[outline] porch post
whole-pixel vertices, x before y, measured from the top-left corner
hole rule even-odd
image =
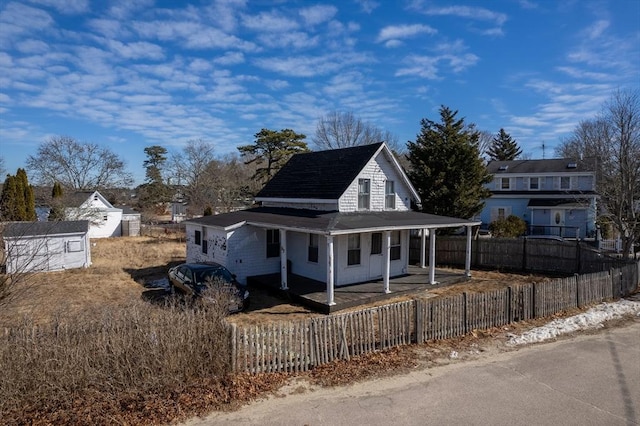
[[[429,283],[432,285],[438,284],[435,280],[435,261],[436,233],[434,228],[429,231],[430,235],[430,242],[429,265]]]
[[[465,270],[465,274],[467,277],[471,277],[471,261],[472,239],[472,229],[471,225],[466,227],[467,232],[466,247]]]
[[[390,293],[389,283],[390,269],[390,249],[391,231],[387,230],[385,233],[383,252],[384,254],[383,258],[384,266],[383,284],[384,288],[384,293]]]
[[[327,299],[327,305],[331,306],[335,305],[334,298],[334,243],[332,235],[327,235]]]
[[[288,290],[288,279],[287,256],[287,231],[282,229],[279,232],[280,234],[281,256],[280,254],[281,266],[281,290]]]
[[[429,232],[429,230],[425,228],[421,230],[421,239],[420,254],[421,252],[420,259],[420,267],[422,268],[426,268],[426,237]]]

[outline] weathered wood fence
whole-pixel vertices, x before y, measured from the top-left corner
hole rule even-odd
[[[472,267],[547,273],[570,274],[576,273],[581,274],[604,271],[629,263],[625,260],[604,254],[584,243],[579,241],[562,241],[537,239],[492,238],[481,239],[472,240]],[[466,257],[466,237],[438,236],[436,240],[436,264],[441,265],[464,266]],[[420,236],[412,235],[410,241],[410,263],[417,263],[420,259]],[[427,244],[426,253],[427,260],[429,255]]]
[[[302,371],[340,359],[348,360],[353,356],[374,352],[396,346],[461,336],[477,329],[485,329],[519,321],[548,316],[562,311],[628,295],[636,290],[640,284],[640,262],[607,271],[537,283],[521,284],[484,292],[468,292],[452,296],[412,300],[364,310],[299,321],[246,327],[230,325],[231,347],[231,364],[234,371],[251,373],[285,371],[293,372]]]

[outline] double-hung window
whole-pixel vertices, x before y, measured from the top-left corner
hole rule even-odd
[[[510,188],[510,178],[501,178],[501,189],[504,190],[509,190]]]
[[[195,230],[194,235],[194,243],[197,245],[201,245],[201,231],[199,230]]]
[[[358,210],[368,210],[370,207],[370,191],[371,187],[370,183],[370,179],[358,179]]]
[[[385,209],[387,209],[391,210],[395,209],[396,196],[394,186],[394,181],[386,181],[385,184]]]
[[[537,177],[531,177],[529,181],[529,189],[532,190],[538,190],[539,188],[539,178]]]
[[[266,232],[266,254],[267,258],[278,257],[280,254],[280,234],[278,229],[268,229]]]
[[[390,260],[399,260],[401,257],[401,235],[400,231],[391,231],[390,246]]]
[[[308,258],[308,262],[318,263],[318,256],[319,236],[316,234],[309,234]]]
[[[347,265],[358,265],[361,263],[360,234],[348,234],[348,259]]]
[[[560,189],[563,190],[569,190],[571,187],[571,177],[569,176],[562,176],[560,179]]]

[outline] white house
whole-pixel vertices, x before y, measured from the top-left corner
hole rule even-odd
[[[122,231],[123,209],[114,207],[104,196],[97,191],[91,192],[76,192],[70,196],[65,211],[65,219],[70,220],[87,220],[90,222],[89,233],[89,238],[101,238],[117,236],[122,236]]]
[[[43,271],[52,271],[76,268],[89,267],[91,263],[89,236],[89,221],[25,222],[8,223],[3,231],[4,248],[6,256],[6,270],[7,274]]]
[[[470,275],[471,228],[480,222],[421,213],[410,210],[412,203],[419,204],[419,197],[398,162],[384,143],[294,155],[289,161],[267,184],[255,198],[262,206],[245,210],[185,221],[187,237],[187,262],[216,262],[226,266],[243,283],[252,276],[281,272],[281,289],[288,289],[288,272],[327,283],[327,304],[334,305],[334,286],[342,286],[382,278],[384,292],[389,292],[389,278],[408,273],[409,233],[412,229],[423,230],[422,247],[425,253],[426,235],[430,235],[429,275],[431,283],[435,283],[435,229],[467,227],[467,275]],[[427,266],[423,254],[421,264]]]

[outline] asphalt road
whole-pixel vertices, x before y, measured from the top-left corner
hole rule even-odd
[[[227,425],[453,425],[640,425],[640,322],[636,321],[630,325],[550,343],[535,345],[477,360],[461,362],[384,379],[369,381],[345,387],[317,389],[259,401],[232,413],[216,413],[205,419],[193,419],[188,426]]]

